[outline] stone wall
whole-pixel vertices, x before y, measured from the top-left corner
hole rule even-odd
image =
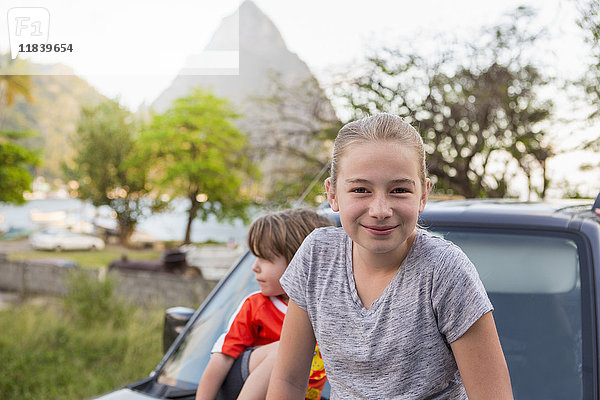
[[[115,294],[133,303],[140,305],[157,305],[165,307],[178,306],[197,307],[206,297],[216,282],[206,280],[201,277],[188,277],[172,274],[140,271],[122,271],[86,270],[79,268],[61,267],[56,265],[10,261],[0,256],[0,291],[17,292],[23,297],[38,295],[63,296],[69,292],[66,283],[67,276],[75,270],[84,271],[97,279],[105,279],[107,274],[116,280]]]
[[[215,281],[208,281],[200,277],[187,277],[180,275],[142,271],[111,271],[109,274],[117,279],[116,294],[133,302],[144,305],[153,304],[158,304],[164,307],[181,306],[191,307],[195,308],[201,304],[215,284]]]

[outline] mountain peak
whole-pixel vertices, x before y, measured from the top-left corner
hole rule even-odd
[[[264,14],[252,0],[245,0],[235,12],[224,18],[212,37],[205,49],[206,50],[238,50],[241,52],[246,52],[254,50],[268,48],[272,49],[276,48],[288,51],[279,31],[267,15]]]
[[[192,87],[200,86],[212,89],[215,95],[227,98],[235,104],[240,104],[250,97],[258,97],[268,95],[268,89],[272,87],[272,77],[276,75],[287,81],[304,81],[312,78],[312,74],[305,63],[287,49],[279,31],[273,22],[250,0],[245,0],[236,11],[222,20],[205,49],[207,51],[231,51],[239,50],[239,75],[187,75],[183,72],[175,78],[173,82],[152,104],[152,108],[157,112],[163,112],[172,104],[173,100],[187,95]]]

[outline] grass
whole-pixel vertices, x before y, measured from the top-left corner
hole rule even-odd
[[[38,304],[29,303],[11,308],[0,310],[0,358],[3,364],[0,376],[0,399],[81,399],[95,396],[143,378],[157,365],[162,356],[161,343],[163,310],[137,308],[114,297],[112,281],[99,282],[90,280],[80,274],[73,276],[70,283],[72,292],[67,298]]]
[[[78,263],[81,267],[88,268],[97,268],[106,267],[116,259],[120,259],[123,254],[127,254],[127,257],[131,260],[138,259],[149,260],[159,260],[163,251],[148,249],[129,249],[124,247],[111,245],[102,250],[92,251],[64,251],[60,252],[35,250],[10,252],[8,256],[9,260],[20,261],[30,259],[41,259],[54,258],[69,259]]]

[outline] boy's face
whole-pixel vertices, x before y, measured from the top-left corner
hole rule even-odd
[[[287,262],[283,256],[275,256],[272,261],[258,257],[252,267],[252,271],[255,273],[255,277],[261,289],[262,294],[266,296],[273,296],[286,295],[280,284],[279,280],[287,268]]]

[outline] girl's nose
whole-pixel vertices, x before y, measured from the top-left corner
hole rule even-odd
[[[255,261],[252,266],[251,270],[256,273],[260,271],[259,270],[258,261]]]
[[[369,208],[370,216],[380,219],[381,218],[386,218],[392,216],[392,210],[387,198],[384,194],[379,195],[375,195],[372,200]]]

